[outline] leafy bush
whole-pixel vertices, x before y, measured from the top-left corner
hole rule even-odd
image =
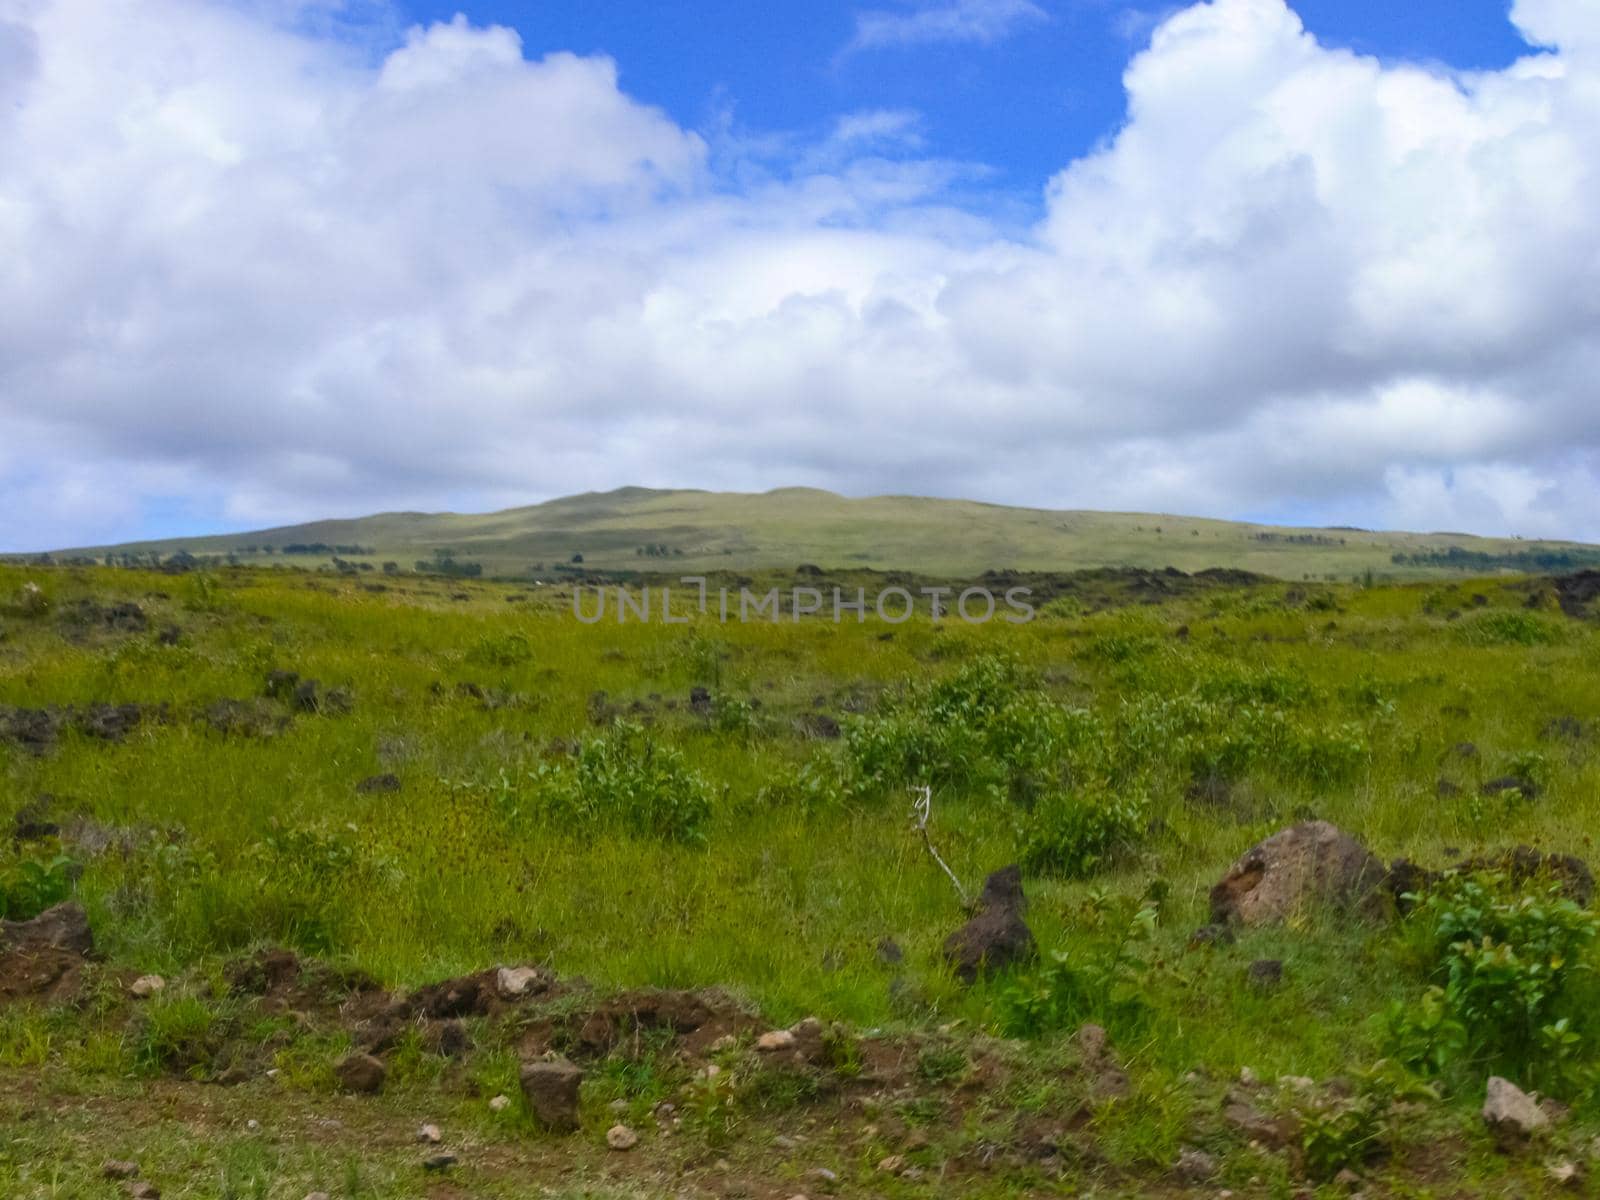
[[[1103,788],[1056,793],[1035,806],[1025,820],[1022,833],[1022,863],[1029,872],[1071,878],[1084,878],[1103,868],[1111,859],[1137,845],[1145,837],[1148,827],[1148,803],[1141,794],[1112,795]]]
[[[1129,916],[1122,905],[1114,916],[1128,918],[1069,949],[1053,950],[1040,965],[1011,979],[998,996],[997,1024],[1004,1035],[1036,1038],[1096,1020],[1114,1029],[1125,1030],[1141,1021],[1149,1009],[1145,996],[1145,965],[1137,949],[1148,943],[1156,926],[1157,908],[1145,903]]]
[[[1382,1061],[1356,1075],[1357,1088],[1352,1096],[1316,1095],[1298,1111],[1306,1171],[1315,1181],[1329,1181],[1342,1170],[1358,1168],[1388,1153],[1397,1135],[1396,1105],[1404,1102],[1438,1098],[1437,1093],[1390,1062]]]
[[[524,634],[517,631],[502,635],[484,635],[467,654],[468,661],[492,667],[511,667],[530,661],[534,655],[531,640]]]
[[[572,760],[542,764],[533,776],[543,812],[549,820],[578,829],[601,829],[685,844],[703,844],[712,811],[711,792],[705,780],[687,767],[681,751],[658,743],[637,725],[619,723],[602,736],[589,739]]]
[[[1423,898],[1407,922],[1417,956],[1432,984],[1417,1001],[1392,1007],[1388,1015],[1388,1035],[1397,1057],[1408,1064],[1440,1073],[1457,1069],[1498,1072],[1552,1092],[1584,1091],[1593,1084],[1585,1062],[1596,1049],[1595,943],[1600,931],[1600,916],[1561,896],[1556,886],[1535,894],[1516,894],[1499,874],[1451,877]]]
[[[1483,611],[1458,625],[1458,636],[1468,644],[1478,646],[1493,646],[1510,645],[1529,646],[1553,644],[1560,639],[1560,631],[1548,620],[1532,611]]]
[[[66,855],[58,855],[48,860],[25,859],[0,871],[0,919],[28,920],[67,898],[71,892],[76,866]]]

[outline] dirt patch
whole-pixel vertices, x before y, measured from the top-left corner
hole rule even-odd
[[[87,958],[93,951],[93,940],[84,909],[73,902],[58,905],[27,921],[0,920],[0,1005],[19,999],[65,1002],[78,995]]]
[[[270,1012],[335,1012],[344,1010],[353,997],[387,997],[378,981],[362,972],[337,968],[315,959],[303,960],[293,950],[275,948],[263,950],[248,958],[237,960],[224,966],[224,977],[233,991],[239,994],[257,997],[263,1010]]]

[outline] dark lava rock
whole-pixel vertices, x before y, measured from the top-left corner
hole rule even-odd
[[[13,840],[19,843],[37,841],[60,834],[60,824],[51,818],[55,801],[52,795],[42,794],[22,807],[15,815],[13,823]]]
[[[1247,969],[1247,981],[1254,987],[1260,990],[1271,990],[1282,983],[1284,971],[1281,960],[1261,959],[1251,962]]]
[[[36,756],[42,756],[54,748],[66,723],[64,714],[54,709],[11,708],[0,705],[0,741],[9,742]]]
[[[347,1091],[359,1093],[374,1093],[381,1090],[386,1076],[386,1069],[381,1059],[366,1053],[356,1052],[348,1055],[335,1066],[335,1075],[341,1087]]]
[[[1522,776],[1508,775],[1486,781],[1480,789],[1483,795],[1498,795],[1513,791],[1520,792],[1524,798],[1530,800],[1537,799],[1543,790],[1532,780]]]
[[[1235,942],[1236,935],[1231,925],[1214,923],[1201,926],[1190,935],[1188,944],[1191,948],[1204,946],[1227,945]]]
[[[213,730],[226,736],[269,738],[283,731],[289,725],[289,717],[262,701],[224,698],[213,702],[202,712],[203,719]]]
[[[298,673],[285,670],[273,670],[265,677],[264,694],[271,698],[285,701],[291,699],[299,679]]]
[[[1022,916],[1026,908],[1020,866],[1012,865],[990,874],[978,900],[975,915],[945,941],[943,956],[959,980],[971,985],[981,976],[1033,958],[1037,952],[1037,942]]]
[[[1546,722],[1540,732],[1540,737],[1545,740],[1563,740],[1576,741],[1582,739],[1585,731],[1583,723],[1576,717],[1569,715],[1563,715]]]
[[[395,793],[400,791],[402,786],[400,779],[394,773],[386,773],[368,777],[358,782],[355,789],[358,794],[386,793]]]
[[[1465,874],[1492,872],[1503,874],[1514,888],[1522,888],[1531,883],[1555,884],[1563,896],[1583,906],[1591,904],[1595,890],[1595,880],[1588,863],[1575,855],[1540,851],[1524,844],[1462,860],[1445,870],[1433,871],[1404,858],[1396,860],[1389,868],[1387,884],[1401,912],[1409,911],[1419,897],[1450,873]]]
[[[689,710],[698,715],[708,715],[712,707],[712,698],[708,689],[702,686],[696,686],[691,689],[689,700]]]

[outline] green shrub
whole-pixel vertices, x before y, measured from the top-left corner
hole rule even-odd
[[[483,636],[466,655],[468,661],[482,665],[505,668],[514,666],[531,661],[534,656],[531,640],[524,634],[517,631],[508,634]]]
[[[705,780],[687,767],[681,751],[657,742],[638,726],[620,722],[604,735],[588,740],[572,760],[542,764],[533,776],[543,813],[550,821],[579,830],[597,829],[687,844],[703,844],[712,813],[711,792]]]
[[[1600,931],[1600,916],[1561,896],[1557,886],[1532,894],[1513,893],[1500,875],[1450,877],[1424,897],[1408,920],[1407,933],[1431,987],[1415,1002],[1393,1006],[1387,1016],[1387,1032],[1396,1057],[1413,1066],[1443,1073],[1458,1070],[1497,1072],[1551,1092],[1573,1093],[1590,1087],[1589,1070],[1584,1064],[1596,1050],[1596,1005],[1600,998],[1595,979],[1595,943]]]
[[[68,898],[71,893],[76,864],[66,855],[57,855],[47,860],[25,859],[0,870],[0,919],[27,920]]]
[[[1493,610],[1477,614],[1457,626],[1457,636],[1469,645],[1480,646],[1496,646],[1509,645],[1530,646],[1555,644],[1560,638],[1560,630],[1546,618],[1533,612]]]
[[[1057,793],[1035,805],[1025,819],[1021,836],[1023,867],[1031,873],[1081,879],[1105,868],[1113,859],[1139,845],[1148,831],[1148,802],[1140,793],[1113,795],[1101,787]]]
[[[1124,1032],[1140,1023],[1148,1014],[1145,964],[1138,951],[1149,942],[1155,927],[1158,909],[1146,903],[1121,922],[1110,921],[1107,928],[1069,948],[1054,950],[1038,965],[1013,977],[998,993],[996,1023],[1005,1036],[1037,1038],[1075,1027],[1091,1019]],[[1105,904],[1120,908],[1116,916],[1127,917],[1125,907]]]
[[[1389,1152],[1399,1133],[1395,1106],[1405,1102],[1439,1099],[1437,1093],[1391,1063],[1381,1061],[1372,1068],[1358,1073],[1354,1095],[1315,1094],[1298,1111],[1306,1173],[1315,1181],[1326,1182],[1345,1169],[1358,1169]]]

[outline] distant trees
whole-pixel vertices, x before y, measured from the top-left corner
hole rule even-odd
[[[1504,569],[1519,571],[1561,571],[1600,566],[1600,549],[1580,548],[1542,549],[1497,553],[1469,550],[1454,545],[1442,550],[1424,550],[1411,553],[1395,552],[1390,557],[1395,565],[1448,567],[1466,571],[1478,571]]]

